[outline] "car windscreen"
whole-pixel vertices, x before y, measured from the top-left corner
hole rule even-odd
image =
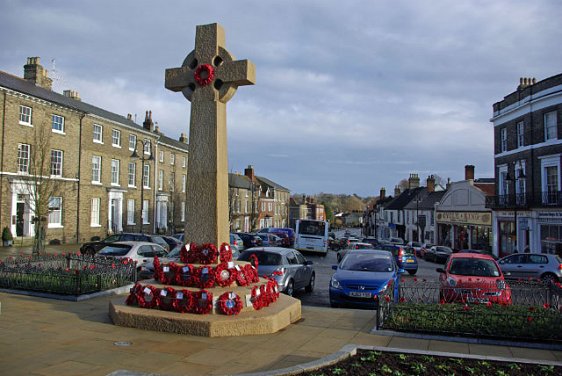
[[[473,258],[457,258],[452,260],[449,272],[451,274],[469,276],[494,277],[499,277],[500,273],[494,262],[490,260]]]
[[[98,253],[98,255],[107,256],[124,256],[130,251],[131,247],[130,245],[118,245],[114,246],[107,246],[101,249]]]
[[[390,256],[368,254],[362,253],[349,253],[344,259],[340,265],[339,268],[343,270],[358,271],[381,272],[391,272],[393,269],[393,264]]]
[[[241,254],[238,258],[238,260],[245,261],[250,261],[250,257],[253,253],[257,256],[259,265],[265,265],[269,266],[276,265],[280,265],[283,257],[279,254],[270,252],[262,251],[249,251],[251,252],[246,251]]]

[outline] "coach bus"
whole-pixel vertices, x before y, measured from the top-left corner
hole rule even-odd
[[[294,248],[301,251],[321,253],[325,255],[328,251],[328,239],[329,225],[327,221],[302,219],[296,221],[295,240],[295,244]]]

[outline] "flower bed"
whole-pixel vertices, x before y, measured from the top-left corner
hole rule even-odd
[[[111,260],[103,258],[94,258],[90,256],[71,254],[61,254],[59,255],[21,256],[14,258],[10,257],[4,261],[0,261],[0,288],[34,291],[66,295],[82,295],[112,289],[133,283],[136,279],[136,271],[135,264],[129,260]]]

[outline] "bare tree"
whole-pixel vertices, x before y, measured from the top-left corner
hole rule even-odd
[[[34,214],[32,221],[35,224],[34,229],[33,254],[40,254],[44,252],[44,248],[47,228],[48,217],[50,210],[50,204],[52,197],[60,191],[61,181],[52,177],[52,169],[51,133],[46,125],[44,123],[33,128],[33,134],[31,138],[27,140],[29,146],[27,150],[18,149],[18,160],[24,160],[24,153],[27,153],[27,174],[21,176],[23,193],[24,202]]]

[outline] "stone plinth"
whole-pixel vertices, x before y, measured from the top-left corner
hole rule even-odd
[[[200,315],[179,313],[152,309],[143,309],[125,304],[123,297],[115,299],[110,302],[109,311],[113,323],[120,326],[131,327],[149,330],[212,337],[221,337],[266,334],[274,333],[301,319],[301,305],[300,300],[281,294],[275,303],[258,311],[243,311],[235,316],[215,314]]]

